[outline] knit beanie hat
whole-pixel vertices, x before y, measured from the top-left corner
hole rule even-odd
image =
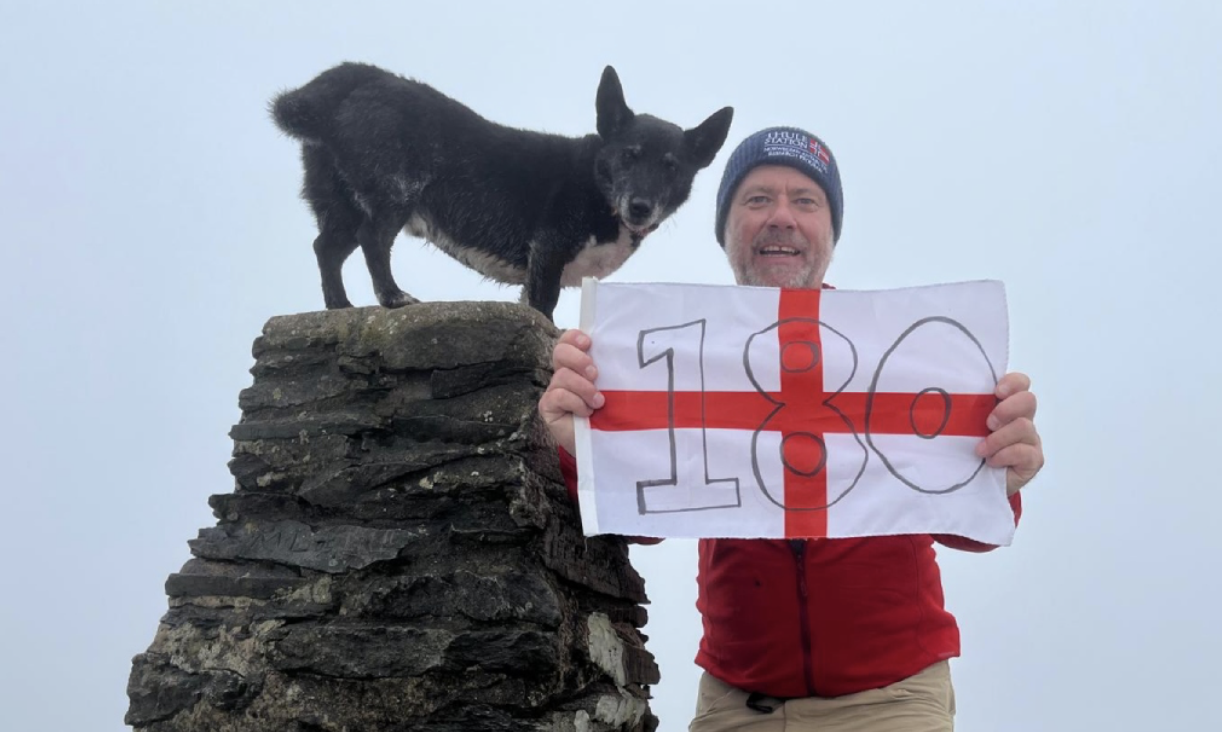
[[[725,248],[724,231],[732,196],[741,182],[754,167],[761,165],[784,165],[797,169],[821,186],[829,203],[833,232],[833,244],[840,238],[843,210],[843,196],[837,163],[829,148],[818,138],[800,129],[791,127],[774,127],[759,131],[743,140],[734,151],[726,165],[717,196],[715,232],[718,243]]]

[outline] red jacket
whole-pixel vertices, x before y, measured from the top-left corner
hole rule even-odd
[[[955,536],[902,535],[851,539],[809,540],[709,539],[699,541],[698,601],[704,632],[695,662],[715,677],[742,690],[778,697],[837,696],[885,686],[917,673],[934,662],[960,655],[959,632],[954,617],[945,610],[939,569],[935,559],[934,540],[951,548],[982,552],[996,547]],[[576,500],[576,466],[573,457],[561,449],[561,467],[571,496]],[[1021,514],[1021,499],[1017,493],[1009,499],[1017,522]]]

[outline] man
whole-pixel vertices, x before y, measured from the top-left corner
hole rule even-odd
[[[749,730],[753,732],[814,731],[953,730],[954,700],[947,659],[959,656],[959,633],[954,617],[945,610],[933,543],[972,552],[996,548],[956,536],[907,535],[829,540],[702,540],[699,545],[698,600],[704,631],[696,661],[704,669],[692,731]],[[717,195],[716,232],[739,284],[795,288],[821,288],[842,228],[843,199],[837,162],[821,140],[797,128],[771,128],[747,137],[730,156]],[[998,403],[986,422],[991,433],[976,449],[991,467],[1005,467],[1007,489],[1016,522],[1021,512],[1019,490],[1038,473],[1044,461],[1040,439],[1033,423],[1037,403],[1025,375],[1013,372],[998,380]],[[572,329],[562,336],[553,352],[554,375],[538,409],[561,449],[561,461],[571,490],[575,479],[573,415],[588,416],[605,402],[595,385],[598,371],[588,354],[590,338]]]

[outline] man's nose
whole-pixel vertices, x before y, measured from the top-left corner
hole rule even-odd
[[[776,205],[773,209],[767,223],[771,227],[791,229],[796,227],[796,220],[790,207],[788,201],[782,199],[777,201]]]

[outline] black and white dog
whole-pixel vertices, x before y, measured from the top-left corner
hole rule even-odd
[[[493,123],[427,85],[369,65],[345,63],[322,73],[303,87],[277,95],[270,107],[277,126],[303,143],[304,195],[316,216],[320,232],[314,243],[327,308],[351,307],[342,280],[342,263],[360,245],[381,306],[398,307],[418,301],[397,286],[390,268],[390,249],[400,229],[425,238],[478,273],[502,283],[523,284],[523,300],[550,318],[562,286],[578,286],[583,276],[604,277],[618,269],[646,236],[688,199],[695,174],[712,162],[727,137],[734,110],[726,106],[689,131],[647,114],[636,114],[627,106],[614,68],[605,68],[596,96],[597,134],[576,138],[516,129]]]

